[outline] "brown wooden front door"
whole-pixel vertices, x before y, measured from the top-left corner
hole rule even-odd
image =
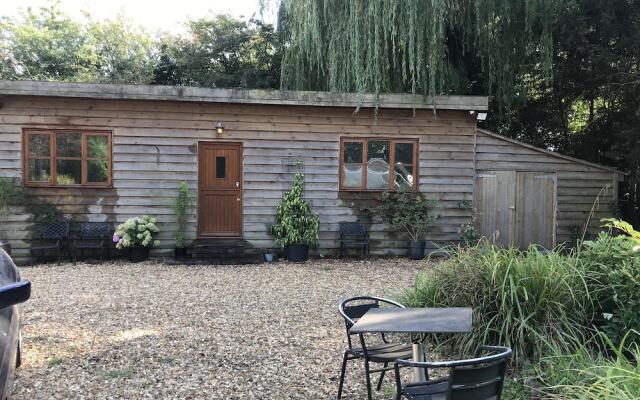
[[[203,237],[242,237],[242,143],[199,143],[198,150],[198,236]]]

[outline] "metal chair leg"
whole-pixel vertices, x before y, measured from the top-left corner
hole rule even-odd
[[[365,359],[365,375],[367,391],[367,398],[368,400],[372,400],[372,393],[371,386],[370,371],[369,364],[368,360]]]
[[[349,353],[345,351],[343,358],[339,383],[338,394],[338,400],[342,399],[341,398],[346,370],[346,366],[348,359],[347,360],[348,354]]]
[[[380,391],[382,384],[386,371],[387,365],[388,367],[388,362],[385,362],[383,368],[386,369],[382,371],[376,387],[376,391]]]

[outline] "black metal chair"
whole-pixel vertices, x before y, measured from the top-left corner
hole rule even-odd
[[[396,376],[396,399],[399,400],[403,397],[410,400],[500,400],[501,396],[507,362],[511,358],[512,352],[510,348],[499,346],[481,346],[480,351],[489,352],[490,354],[466,360],[444,361],[431,361],[417,362],[409,360],[397,360],[394,364]],[[449,369],[449,375],[445,378],[416,383],[410,383],[403,386],[401,382],[399,371],[400,367],[419,367],[427,369]]]
[[[369,241],[369,235],[363,223],[355,222],[343,222],[339,224],[340,246],[340,256],[343,256],[346,248],[362,247],[364,256],[369,255],[370,248]]]
[[[70,221],[62,221],[54,223],[41,225],[33,237],[30,250],[31,260],[32,264],[39,253],[43,262],[46,261],[47,252],[55,252],[57,262],[61,261],[63,251],[66,250],[67,255],[71,261],[72,259],[69,243],[68,243],[70,228]]]
[[[80,257],[84,258],[85,250],[100,250],[100,259],[104,259],[105,251],[108,259],[110,258],[109,244],[110,246],[110,236],[112,232],[111,224],[104,222],[89,222],[81,224],[78,238],[73,241],[73,249],[80,252]]]
[[[370,296],[359,296],[344,300],[339,306],[339,311],[344,319],[347,334],[348,348],[344,353],[341,370],[338,394],[338,399],[341,398],[346,370],[347,361],[360,359],[364,360],[367,397],[370,400],[372,395],[371,386],[371,375],[377,373],[381,374],[375,390],[380,390],[386,371],[394,369],[388,365],[399,359],[411,359],[413,355],[412,345],[389,342],[384,334],[380,334],[380,339],[374,344],[366,343],[364,334],[352,334],[348,331],[368,310],[378,308],[382,305],[405,308],[402,304],[387,299]],[[383,364],[382,368],[371,370],[370,363]],[[354,345],[352,339],[354,335],[358,336],[360,346]]]

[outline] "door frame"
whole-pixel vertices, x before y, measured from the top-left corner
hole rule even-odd
[[[244,236],[244,208],[243,204],[244,196],[244,165],[243,161],[244,147],[244,143],[241,141],[214,141],[202,140],[197,142],[196,159],[197,188],[196,217],[196,238],[211,239],[242,239]],[[221,145],[238,147],[239,153],[240,175],[239,179],[240,185],[240,230],[239,235],[202,235],[200,232],[199,209],[200,211],[200,153],[201,145]]]

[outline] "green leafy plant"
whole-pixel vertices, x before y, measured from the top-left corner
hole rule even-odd
[[[406,189],[395,192],[383,192],[380,205],[364,209],[375,218],[380,218],[385,224],[389,225],[392,229],[405,232],[412,241],[419,241],[424,240],[424,236],[437,217],[434,213],[437,203],[435,200],[426,199],[421,193]]]
[[[640,331],[640,247],[632,236],[612,236],[602,231],[596,240],[584,242],[578,255],[584,262],[588,269],[589,283],[593,295],[597,302],[600,321],[599,327],[604,331],[615,344],[621,343],[622,339],[631,328]]]
[[[58,222],[63,218],[62,214],[58,208],[54,204],[46,203],[35,205],[31,208],[31,212],[33,216],[33,221],[38,225],[46,225]]]
[[[8,211],[9,206],[23,203],[25,196],[24,190],[20,184],[16,179],[4,177],[0,177],[0,215],[5,215]]]
[[[566,256],[556,252],[542,252],[532,246],[526,253],[515,249],[499,248],[489,243],[481,242],[477,247],[452,249],[451,257],[434,268],[417,275],[414,285],[402,294],[402,302],[413,307],[472,307],[474,317],[472,334],[447,336],[442,339],[462,352],[473,353],[478,346],[485,343],[499,343],[513,348],[515,363],[519,364],[529,359],[538,359],[552,343],[561,348],[568,347],[571,338],[584,338],[589,336],[593,310],[592,302],[588,290],[584,266],[575,256]]]
[[[473,246],[477,245],[480,239],[480,235],[475,227],[473,221],[462,224],[458,230],[458,233],[462,242],[466,246]]]
[[[158,240],[153,240],[153,238],[159,231],[156,218],[145,215],[141,217],[136,217],[128,219],[125,223],[118,226],[113,236],[113,240],[116,244],[116,248],[120,249],[134,247],[151,247],[160,245]]]
[[[277,205],[276,221],[271,230],[277,244],[283,248],[290,245],[304,244],[314,246],[318,245],[319,235],[319,218],[318,214],[312,211],[309,203],[303,198],[304,188],[304,175],[301,173],[296,173],[291,189],[284,193],[282,201]]]
[[[190,205],[191,199],[190,191],[187,183],[183,181],[178,186],[178,195],[173,205],[173,209],[176,214],[177,229],[175,239],[176,248],[185,248],[185,235],[187,211]]]
[[[636,231],[630,223],[617,219],[611,218],[607,218],[600,221],[603,223],[602,227],[607,228],[611,234],[615,229],[619,233],[626,236],[630,238],[640,246],[640,232]]]

